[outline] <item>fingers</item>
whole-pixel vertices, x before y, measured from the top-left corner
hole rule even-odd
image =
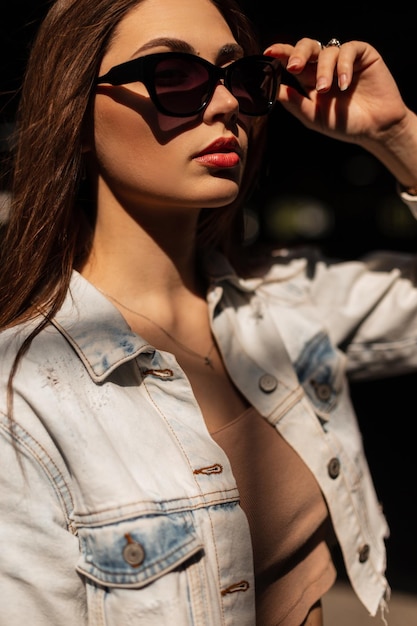
[[[273,56],[280,59],[282,62],[286,62],[286,67],[289,71],[293,66],[298,72],[298,69],[302,70],[308,62],[316,62],[322,49],[322,45],[319,41],[307,38],[300,39],[295,46],[288,44],[277,43],[270,46],[265,50],[264,54]]]
[[[324,93],[330,90],[336,79],[336,83],[341,91],[345,91],[351,83],[353,72],[353,65],[354,57],[352,58],[348,44],[342,44],[336,39],[331,39],[329,43],[322,50],[317,63],[316,88],[318,92]]]
[[[359,52],[359,48],[363,49],[363,45],[359,42],[354,41],[343,43],[338,42],[338,40],[330,40],[329,44],[323,48],[319,56],[317,65],[316,82],[316,90],[322,94],[330,90],[332,86],[336,83],[341,91],[346,91],[351,86],[354,69],[354,64]]]
[[[274,44],[265,50],[265,54],[278,57],[289,72],[295,75],[299,75],[307,69],[311,70],[311,64],[315,64],[315,89],[321,93],[328,92],[335,83],[342,92],[348,89],[352,81],[355,60],[364,52],[366,46],[364,42],[353,41],[342,43],[335,39],[331,39],[324,47],[319,41],[309,38],[303,38],[293,46],[286,44]]]

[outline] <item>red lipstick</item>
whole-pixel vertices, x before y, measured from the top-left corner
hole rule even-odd
[[[195,160],[204,165],[219,168],[228,168],[237,166],[241,159],[241,152],[239,144],[235,138],[219,138],[213,142],[194,157]]]

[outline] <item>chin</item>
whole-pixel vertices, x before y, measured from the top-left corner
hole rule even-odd
[[[221,208],[230,204],[234,202],[238,194],[237,193],[230,195],[218,196],[215,198],[207,198],[204,204],[204,208]]]
[[[237,182],[229,181],[224,181],[223,183],[218,185],[215,192],[212,196],[208,195],[206,201],[205,206],[210,207],[221,207],[229,204],[236,200],[240,190],[240,186]]]

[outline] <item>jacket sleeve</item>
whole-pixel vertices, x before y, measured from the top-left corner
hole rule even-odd
[[[417,255],[385,252],[371,253],[357,262],[332,263],[321,261],[314,264],[311,288],[312,297],[333,340],[347,355],[347,371],[352,378],[361,379],[397,375],[417,369]],[[400,194],[413,214],[417,217],[417,197]]]
[[[13,426],[4,414],[0,412],[0,457],[2,461],[2,471],[0,475],[0,593],[1,600],[0,626],[22,626],[26,624],[33,626],[83,626],[87,624],[84,587],[80,577],[76,575],[75,566],[78,556],[78,539],[71,530],[70,512],[71,501],[66,478],[33,435],[29,435],[19,424],[18,410]]]

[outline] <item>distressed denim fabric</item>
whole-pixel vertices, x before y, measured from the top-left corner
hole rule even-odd
[[[255,626],[253,566],[249,530],[228,459],[209,434],[187,379],[171,354],[158,351],[130,329],[115,307],[75,271],[66,301],[55,319],[36,337],[15,374],[14,424],[7,419],[6,383],[14,355],[33,323],[0,334],[0,546],[0,626],[151,626]],[[363,262],[329,264],[320,259],[279,255],[260,279],[240,279],[220,256],[209,261],[211,284],[207,295],[213,329],[231,378],[251,403],[290,443],[313,472],[325,496],[354,590],[371,614],[376,614],[390,591],[385,576],[385,538],[389,532],[371,480],[347,386],[347,376],[362,378],[405,372],[417,367],[417,292],[413,281],[414,261],[401,256],[378,255]]]

